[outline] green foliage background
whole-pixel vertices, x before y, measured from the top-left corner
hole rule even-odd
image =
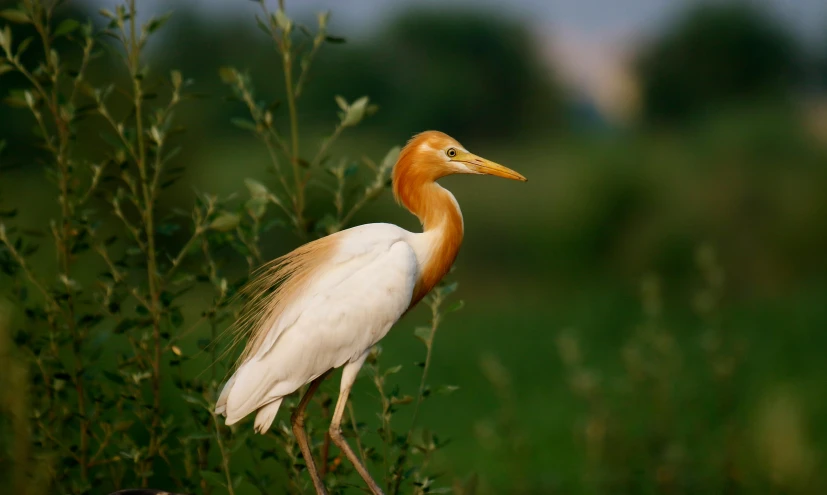
[[[466,239],[454,273],[465,308],[442,319],[430,358],[428,383],[436,390],[455,391],[423,400],[415,432],[433,451],[420,451],[404,461],[419,468],[401,491],[487,493],[824,493],[827,438],[824,349],[827,324],[827,142],[811,126],[811,104],[800,105],[801,88],[824,95],[823,53],[809,56],[768,15],[740,7],[706,8],[688,12],[644,50],[637,66],[643,101],[640,122],[623,129],[575,126],[569,98],[543,67],[526,28],[518,22],[477,12],[417,10],[405,13],[354,44],[331,38],[317,54],[299,109],[302,159],[309,160],[340,119],[334,97],[341,94],[350,104],[365,94],[380,110],[334,143],[322,183],[336,190],[339,172],[350,180],[342,195],[353,205],[373,178],[370,167],[353,167],[364,155],[378,162],[414,133],[431,127],[449,132],[473,151],[518,170],[530,179],[525,185],[477,177],[449,177],[442,182],[455,193],[465,215]],[[143,60],[149,65],[147,105],[167,102],[170,70],[180,70],[192,98],[175,110],[176,125],[187,130],[171,139],[182,148],[170,167],[186,166],[159,198],[157,217],[166,219],[180,209],[207,211],[206,192],[221,199],[203,222],[238,213],[248,241],[210,229],[214,268],[196,253],[180,268],[200,281],[170,307],[164,330],[185,359],[164,355],[161,403],[175,423],[160,431],[172,460],[154,459],[149,465],[123,460],[126,484],[223,494],[225,468],[242,479],[236,493],[257,493],[257,479],[274,493],[310,491],[289,434],[250,441],[248,423],[233,431],[215,426],[200,405],[210,400],[231,358],[206,368],[222,351],[205,345],[231,321],[233,306],[215,302],[224,277],[231,293],[257,259],[268,260],[337,225],[340,219],[325,187],[308,187],[305,225],[270,204],[256,232],[248,178],[276,190],[267,149],[251,132],[237,77],[219,69],[236,66],[288,135],[288,112],[281,61],[253,19],[218,21],[182,8],[149,42]],[[44,324],[35,310],[45,304],[20,276],[5,247],[0,247],[2,304],[0,322],[10,338],[2,343],[4,404],[2,469],[8,474],[29,457],[64,474],[58,492],[106,493],[119,484],[108,474],[85,486],[70,457],[37,438],[45,430],[18,399],[25,382],[34,398],[48,393],[26,351]],[[27,260],[49,288],[62,284],[48,222],[60,215],[49,154],[39,147],[29,109],[0,106],[0,206],[8,231],[41,245]],[[424,307],[407,316],[383,342],[381,357],[357,383],[352,400],[365,446],[377,450],[371,472],[379,479],[397,472],[380,451],[387,433],[382,412],[391,412],[403,441],[414,409],[404,396],[419,396],[424,349],[413,333],[432,317]],[[126,406],[147,400],[147,388],[123,394],[118,377],[140,372],[117,360],[119,321],[110,315],[92,325],[81,353],[101,372],[88,379]],[[389,220],[413,231],[419,225],[384,192],[349,218],[352,224]],[[75,154],[90,162],[104,160],[114,147],[100,136],[106,122],[90,118],[79,123]],[[90,64],[87,80],[96,87],[112,81],[126,91],[131,77],[113,48]],[[129,244],[108,203],[118,185],[104,180],[97,208],[105,231],[119,232],[116,246]],[[159,250],[174,254],[187,243],[193,228],[183,219],[157,235]],[[310,412],[320,450],[326,403],[338,388],[329,382]],[[356,493],[360,482],[344,465],[327,478],[333,490]],[[92,287],[106,265],[98,259],[77,265],[77,282]],[[56,11],[55,27],[65,18],[109,22],[70,3]],[[77,46],[62,36],[55,44],[67,66],[80,63]],[[0,76],[3,96],[28,84],[17,73]],[[140,451],[151,433],[137,421],[126,434]],[[32,471],[27,490],[55,484],[46,473]],[[20,60],[30,68],[43,58],[36,40]],[[67,413],[65,439],[77,443],[77,418]],[[34,33],[29,25],[11,23],[15,41]],[[31,455],[17,435],[25,423],[32,431]],[[122,304],[131,319],[140,306],[125,293]],[[102,413],[114,426],[123,410],[104,406]],[[129,118],[128,98],[112,111]],[[34,239],[25,232],[40,229],[47,237]],[[119,443],[105,454],[122,456]],[[136,258],[128,270],[145,269]]]

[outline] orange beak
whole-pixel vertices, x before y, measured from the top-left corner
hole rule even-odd
[[[527,180],[524,176],[517,172],[504,166],[468,152],[460,152],[453,160],[464,164],[474,173],[496,176],[498,177],[526,182]]]

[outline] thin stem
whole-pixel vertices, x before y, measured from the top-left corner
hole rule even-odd
[[[384,472],[389,474],[390,470],[389,460],[390,462],[390,450],[392,439],[393,441],[390,426],[390,421],[388,413],[390,402],[384,391],[384,377],[380,374],[378,365],[373,365],[374,379],[374,383],[378,391],[382,407],[382,413],[381,417],[382,423],[382,435],[384,455]],[[387,486],[389,492],[391,488],[392,479],[388,478]],[[355,417],[351,420],[355,422]]]
[[[292,76],[292,56],[288,49],[283,52],[283,61],[286,89],[290,119],[291,139],[291,162],[293,169],[296,192],[295,190],[297,206],[296,210],[297,223],[299,228],[303,228],[304,190],[302,182],[298,156],[299,152],[298,120],[297,116],[295,96],[293,91]]]
[[[133,160],[138,162],[140,159],[131,142],[128,140],[123,131],[123,126],[115,122],[113,118],[106,108],[105,103],[102,99],[98,104],[99,104],[98,112],[112,127],[116,132],[123,145],[129,153]]]
[[[363,158],[364,162],[374,170],[376,174],[373,182],[366,187],[363,194],[351,207],[343,216],[339,213],[337,223],[331,227],[331,233],[337,232],[347,225],[352,220],[353,216],[371,201],[380,195],[385,188],[388,172],[392,166],[387,161],[377,168],[368,158]]]
[[[291,193],[290,189],[281,171],[276,150],[268,138],[262,138],[262,140],[265,144],[277,175],[286,194],[288,194],[294,203],[294,208],[297,208],[295,195]],[[281,207],[298,228],[298,222],[294,212],[287,209],[281,201],[275,201],[276,204]]]
[[[257,137],[265,144],[275,172],[285,193],[292,201],[294,210],[298,211],[299,207],[296,193],[292,191],[282,171],[277,151],[283,151],[286,155],[290,153],[277,131],[272,125],[262,114],[252,94],[252,89],[248,86],[244,77],[238,76],[235,80],[236,87],[248,109],[251,116],[259,128],[265,128],[256,132]],[[273,201],[282,208],[298,229],[299,225],[295,212],[291,212],[281,201]]]
[[[158,276],[155,242],[154,213],[155,189],[158,170],[150,180],[147,168],[146,145],[144,133],[143,112],[142,106],[143,94],[140,60],[142,42],[138,39],[136,20],[136,0],[128,0],[129,16],[129,42],[127,47],[130,73],[133,84],[133,100],[135,117],[137,148],[137,166],[140,177],[140,185],[143,201],[143,225],[146,238],[147,272],[150,300],[147,307],[152,316],[152,359],[151,357],[153,408],[147,465],[151,464],[153,458],[159,451],[158,429],[160,425],[161,339],[161,310],[159,306],[160,290]],[[142,475],[142,483],[145,488],[148,481],[145,469]],[[156,154],[156,167],[158,158]],[[137,293],[133,292],[137,298]]]
[[[397,466],[397,470],[394,474],[395,480],[393,494],[399,493],[402,481],[402,474],[401,472],[402,462],[407,455],[410,448],[413,433],[417,423],[420,407],[424,399],[424,393],[428,374],[431,362],[433,345],[434,339],[441,320],[441,316],[439,309],[443,299],[438,291],[434,293],[433,299],[430,304],[432,314],[431,325],[431,331],[426,342],[427,352],[419,387],[417,399],[415,404],[411,422],[405,442],[400,451]]]
[[[78,205],[82,205],[86,203],[97,188],[103,175],[103,173],[108,162],[104,162],[103,165],[99,166],[93,165],[93,175],[91,180],[90,185],[86,192],[81,197],[77,203]]]
[[[302,68],[296,86],[295,94],[297,99],[301,96],[305,81],[312,62],[318,50],[325,40],[326,30],[324,25],[320,25],[319,30],[314,38],[312,48],[310,52],[304,60],[307,63],[302,64]]]
[[[431,362],[433,345],[434,339],[441,320],[441,316],[439,312],[439,308],[441,303],[441,298],[435,294],[432,304],[431,302],[432,318],[431,331],[426,346],[427,346],[426,357],[420,382],[417,400],[414,409],[411,424],[406,441],[406,445],[409,445],[415,427],[417,422],[420,406],[424,399],[424,392],[427,378]]]
[[[357,423],[355,418],[355,414],[352,402],[349,401],[347,405],[349,417],[351,421],[352,428],[356,434],[355,437],[357,448],[360,454],[361,459],[364,465],[368,465],[368,461],[363,447],[360,436],[358,434],[358,430]]]
[[[290,155],[295,184],[296,208],[297,225],[299,232],[303,234],[304,228],[303,212],[304,208],[304,189],[299,162],[299,136],[297,112],[293,78],[293,55],[289,32],[282,32],[282,40],[275,39],[281,53],[285,84],[285,88],[288,105],[290,123],[291,141]],[[279,8],[283,10],[283,3],[280,2]]]
[[[164,278],[168,279],[174,273],[188,253],[191,247],[201,236],[208,228],[206,224],[197,225],[193,234],[183,246],[176,257],[172,261],[172,263]]]
[[[0,223],[0,239],[6,246],[9,252],[23,271],[28,279],[41,293],[46,301],[52,308],[56,312],[62,312],[62,309],[46,288],[42,285],[30,269],[23,256],[15,249],[14,245],[7,236],[4,226]]]
[[[226,478],[227,486],[230,495],[235,495],[231,477],[231,473],[229,463],[229,456],[226,451],[220,430],[220,426],[217,415],[211,410],[211,414],[215,427],[217,444],[220,452],[222,463],[222,467]]]
[[[340,124],[335,127],[334,131],[328,138],[324,139],[318,151],[311,162],[310,168],[314,168],[319,165],[332,144],[339,138],[345,127]]]

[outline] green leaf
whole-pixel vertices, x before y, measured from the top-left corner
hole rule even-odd
[[[119,421],[113,424],[113,430],[119,432],[128,430],[132,425],[134,423],[131,421]]]
[[[232,118],[231,121],[232,124],[239,128],[253,132],[257,132],[258,129],[255,123],[246,119],[240,118]]]
[[[257,14],[255,17],[258,28],[268,35],[268,37],[272,35],[269,28],[261,19]]]
[[[456,291],[458,284],[457,282],[453,282],[453,283],[445,285],[439,289],[441,296],[444,297],[449,295]]]
[[[114,148],[118,149],[123,148],[123,144],[121,140],[115,135],[107,131],[102,131],[99,135],[105,142]]]
[[[28,106],[23,91],[17,90],[10,90],[7,96],[3,101],[10,106],[18,108],[24,108]]]
[[[7,9],[0,11],[0,18],[3,18],[11,22],[18,23],[30,23],[31,21],[30,17],[24,12],[20,10],[16,9]]]
[[[392,397],[390,401],[392,405],[403,405],[411,403],[414,400],[412,396],[408,395],[405,395],[401,397]]]
[[[330,233],[332,232],[332,228],[336,226],[338,222],[334,216],[330,214],[325,214],[322,218],[317,221],[314,227],[318,231],[323,232]]]
[[[236,452],[242,447],[247,446],[247,440],[251,433],[251,430],[245,430],[233,434],[233,446],[231,450],[232,452]]]
[[[238,80],[238,74],[235,68],[229,67],[220,67],[219,70],[219,75],[222,81],[226,84],[235,84]]]
[[[353,176],[358,171],[359,167],[358,163],[354,163],[347,166],[344,172],[344,177],[347,178]]]
[[[163,26],[172,16],[172,12],[163,15],[162,16],[150,19],[146,26],[146,30],[148,34],[152,34]]]
[[[459,386],[449,385],[443,385],[439,387],[438,387],[436,391],[436,393],[443,395],[449,395],[460,388]]]
[[[206,407],[205,402],[202,398],[187,394],[182,394],[182,398],[187,402],[204,407]]]
[[[79,28],[81,24],[76,19],[67,18],[62,21],[54,31],[54,37],[58,37],[67,35]]]
[[[251,178],[246,178],[244,182],[250,193],[253,198],[257,198],[261,197],[266,198],[268,197],[270,193],[267,187],[261,183]]]
[[[0,75],[15,70],[13,66],[6,64],[0,64]]]
[[[450,306],[443,311],[443,313],[449,313],[457,311],[463,308],[464,306],[464,300],[460,300],[455,302]]]
[[[398,373],[402,368],[402,365],[396,365],[396,366],[389,368],[384,372],[384,376],[388,376],[389,375]]]
[[[180,328],[184,321],[184,317],[182,313],[180,308],[176,307],[172,311],[170,315],[170,320],[172,324],[175,328]]]
[[[342,96],[338,95],[337,94],[334,98],[337,104],[342,111],[347,111],[348,107],[348,103],[347,102]]]
[[[232,230],[237,227],[240,222],[240,215],[233,213],[226,212],[221,214],[212,221],[209,228],[220,231],[227,231]]]
[[[123,334],[128,330],[136,326],[138,322],[135,319],[127,318],[118,323],[118,325],[113,329],[113,333],[118,334]]]
[[[317,12],[317,20],[320,30],[324,30],[327,25],[330,18],[330,11],[325,11]]]
[[[342,126],[347,127],[357,125],[364,118],[367,105],[369,100],[367,96],[363,96],[352,103],[345,112],[342,121]]]
[[[274,15],[278,27],[285,31],[289,32],[292,27],[292,22],[282,9],[278,9]]]
[[[22,41],[18,46],[17,52],[16,56],[18,57],[22,56],[32,41],[34,37],[28,37]]]
[[[299,29],[303,34],[309,38],[313,39],[313,34],[309,29],[308,27],[302,24],[298,24]],[[302,67],[303,69],[306,63],[307,63],[307,59],[306,58],[302,60]]]
[[[3,47],[6,51],[11,51],[12,39],[12,34],[10,26],[6,25],[0,32],[0,47]]]
[[[243,475],[238,475],[232,480],[232,484],[234,489],[238,489],[238,488],[244,480],[244,479]]]
[[[189,440],[205,440],[213,438],[213,434],[206,432],[195,432],[193,433],[185,436],[184,439]]]
[[[266,211],[267,205],[269,201],[267,197],[258,196],[250,198],[245,204],[245,208],[250,214],[253,218],[258,219],[262,218]]]
[[[432,331],[430,327],[417,327],[414,331],[414,336],[424,343],[427,346],[431,336]]]
[[[161,235],[168,236],[172,236],[176,232],[180,230],[180,225],[173,223],[162,223],[156,228],[156,232]]]
[[[213,485],[221,486],[226,488],[226,478],[221,474],[210,471],[205,471],[201,470],[200,473],[201,477],[210,484]]]
[[[106,370],[101,371],[105,377],[114,383],[121,385],[125,385],[125,381],[123,377],[116,373]]]

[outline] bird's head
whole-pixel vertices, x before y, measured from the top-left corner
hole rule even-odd
[[[468,174],[489,175],[521,181],[527,181],[525,177],[517,172],[506,167],[471,153],[457,141],[446,134],[436,131],[425,131],[413,137],[402,150],[394,170],[393,182],[395,193],[402,182],[418,179],[420,181],[433,181],[445,176],[453,174]]]

